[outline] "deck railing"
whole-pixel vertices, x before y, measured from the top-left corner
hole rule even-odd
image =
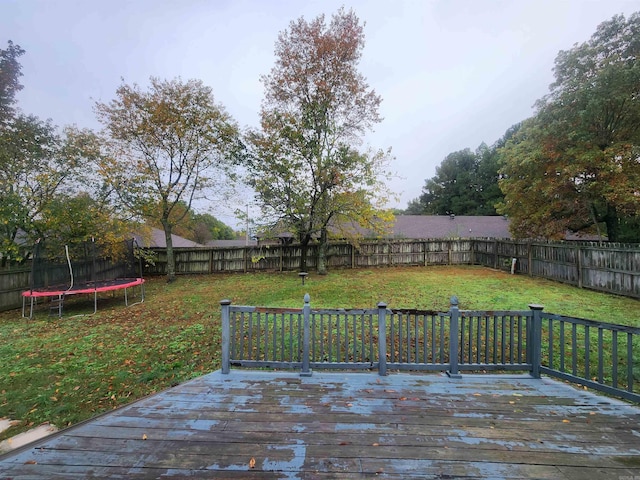
[[[311,309],[309,296],[305,295],[303,307],[298,309],[268,308],[232,305],[228,300],[222,301],[222,373],[229,373],[231,366],[241,366],[300,369],[302,375],[311,375],[312,369],[371,369],[385,376],[389,370],[441,371],[458,378],[463,371],[526,371],[538,379],[543,373],[640,403],[640,363],[633,358],[640,358],[640,329],[546,313],[540,305],[530,305],[527,311],[459,311],[457,297],[452,297],[449,311],[441,312],[399,309],[395,311],[382,302],[374,309]]]

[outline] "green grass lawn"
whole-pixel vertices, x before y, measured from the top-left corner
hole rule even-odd
[[[448,310],[451,295],[458,295],[461,309],[526,309],[530,303],[543,304],[549,312],[640,327],[640,308],[637,300],[583,290],[553,282],[476,267],[403,267],[384,269],[335,271],[326,276],[309,275],[303,287],[296,273],[270,273],[180,277],[175,283],[167,284],[162,277],[147,280],[145,303],[125,308],[119,291],[115,299],[109,294],[99,300],[99,309],[96,315],[76,316],[72,314],[93,311],[92,296],[84,296],[67,302],[64,318],[48,317],[48,309],[39,310],[33,320],[23,319],[18,310],[0,313],[0,416],[20,421],[19,425],[0,435],[0,440],[47,421],[62,428],[202,374],[218,369],[220,365],[220,300],[228,298],[235,304],[302,307],[304,293],[310,293],[312,307],[373,307],[382,300],[392,308]]]

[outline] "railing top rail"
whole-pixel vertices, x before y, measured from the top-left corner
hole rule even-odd
[[[244,306],[231,305],[229,310],[232,312],[253,313],[254,312],[258,313],[289,314],[301,314],[303,309],[297,308],[271,307]]]
[[[310,314],[332,315],[373,315],[378,313],[378,309],[311,309]]]
[[[531,316],[531,310],[485,310],[487,311],[479,310],[460,310],[460,315],[466,317],[491,316],[523,316],[527,317]]]
[[[386,309],[387,313],[391,314],[414,315],[435,316],[444,314],[444,312],[433,310],[425,310],[406,308],[394,308],[392,309]]]
[[[601,328],[616,331],[640,335],[640,328],[638,327],[629,326],[605,322],[574,317],[570,317],[546,312],[542,312],[542,319],[562,321],[565,322],[579,325],[583,325],[596,328]]]

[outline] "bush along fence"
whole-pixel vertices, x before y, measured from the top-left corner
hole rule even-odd
[[[227,300],[221,301],[222,317],[222,374],[228,374],[232,366],[300,369],[300,375],[309,376],[314,369],[358,369],[377,370],[381,376],[391,370],[442,371],[455,378],[465,371],[524,371],[539,379],[542,373],[632,401],[640,403],[640,365],[632,359],[640,357],[640,328],[630,327],[546,313],[541,305],[530,305],[527,311],[459,311],[457,298],[452,296],[450,309],[446,312],[390,309],[384,302],[371,309],[312,309],[308,293],[301,308],[264,308],[252,306],[234,306]]]

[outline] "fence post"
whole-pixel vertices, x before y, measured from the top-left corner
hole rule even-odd
[[[459,305],[458,299],[456,296],[452,296],[450,302],[450,308],[449,312],[450,318],[449,341],[449,353],[450,369],[446,374],[451,378],[462,378],[459,372],[458,362],[459,354],[459,344],[458,340],[459,336],[459,318],[460,314],[458,305]]]
[[[229,374],[230,370],[230,309],[231,301],[227,299],[220,301],[222,322],[222,374]]]
[[[310,307],[310,297],[308,293],[304,294],[303,319],[303,349],[302,368],[300,376],[307,377],[311,376],[312,372],[310,368]]]
[[[542,323],[541,314],[544,307],[542,305],[534,304],[530,304],[529,307],[532,312],[531,322],[532,324],[530,329],[528,329],[530,336],[527,340],[527,345],[531,344],[530,350],[531,374],[532,378],[540,378],[541,355],[542,339]]]
[[[379,302],[377,306],[378,308],[378,347],[379,375],[382,376],[386,376],[387,374],[386,343],[386,314],[387,304],[383,302]]]

